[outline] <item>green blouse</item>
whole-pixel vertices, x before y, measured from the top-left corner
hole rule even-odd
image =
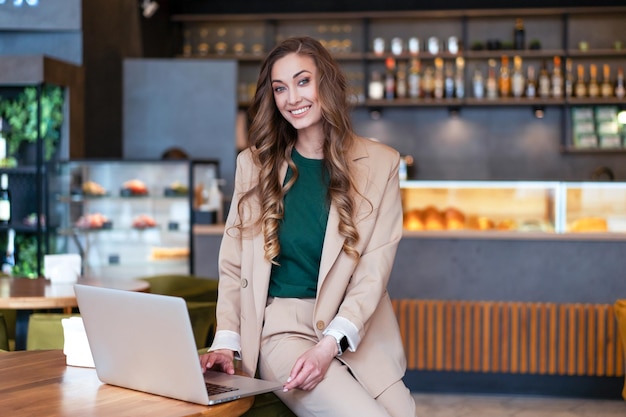
[[[279,235],[280,253],[276,260],[280,264],[272,266],[269,289],[269,296],[288,298],[316,298],[318,274],[329,210],[329,203],[327,199],[328,176],[324,169],[323,161],[318,159],[309,159],[300,155],[294,148],[292,158],[298,169],[299,175],[293,186],[284,197],[284,217],[280,224]],[[293,171],[288,167],[285,179],[285,184],[293,175]]]

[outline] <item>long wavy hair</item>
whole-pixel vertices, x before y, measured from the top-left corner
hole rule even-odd
[[[338,231],[344,238],[343,251],[357,259],[361,256],[354,247],[360,238],[354,221],[355,208],[354,195],[356,191],[350,169],[351,162],[347,158],[347,151],[355,140],[351,122],[346,79],[339,66],[324,47],[315,39],[308,37],[293,37],[285,40],[272,49],[262,64],[255,94],[250,110],[251,124],[249,130],[249,142],[253,160],[260,170],[258,183],[242,196],[238,204],[239,219],[243,219],[243,206],[247,200],[254,199],[260,204],[260,217],[254,220],[254,224],[261,227],[264,237],[265,258],[274,264],[280,252],[280,243],[278,238],[279,224],[284,215],[284,197],[298,177],[298,170],[291,157],[297,138],[297,131],[280,113],[275,102],[271,81],[272,68],[278,60],[290,54],[296,54],[311,57],[316,65],[318,93],[321,109],[324,138],[323,149],[325,168],[329,175],[328,200],[336,206],[340,218]],[[283,186],[279,173],[282,165],[286,160],[293,172],[293,178]],[[241,229],[245,226],[241,223],[237,226]]]

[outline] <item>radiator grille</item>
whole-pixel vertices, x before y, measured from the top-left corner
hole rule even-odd
[[[617,329],[617,325],[612,306],[603,304],[572,304],[437,300],[410,300],[401,299],[392,301],[398,319],[407,356],[408,370],[423,370],[514,373],[527,374],[603,376],[624,376],[624,359]]]

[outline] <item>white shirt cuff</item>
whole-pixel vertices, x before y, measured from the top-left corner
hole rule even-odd
[[[216,332],[213,342],[211,346],[208,350],[209,352],[220,349],[226,349],[231,350],[235,352],[235,359],[241,359],[241,338],[239,334],[235,332],[227,330],[221,330]]]
[[[329,324],[323,332],[323,335],[329,335],[334,337],[339,341],[344,335],[347,338],[349,346],[348,350],[354,352],[360,341],[357,327],[352,322],[345,318],[337,315]]]

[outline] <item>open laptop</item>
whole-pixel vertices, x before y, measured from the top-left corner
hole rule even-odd
[[[229,375],[222,372],[210,371],[202,373],[186,303],[183,298],[75,284],[74,288],[98,376],[102,382],[118,386],[205,405],[210,405],[280,389],[283,384],[237,375]],[[217,390],[226,392],[211,393]]]

